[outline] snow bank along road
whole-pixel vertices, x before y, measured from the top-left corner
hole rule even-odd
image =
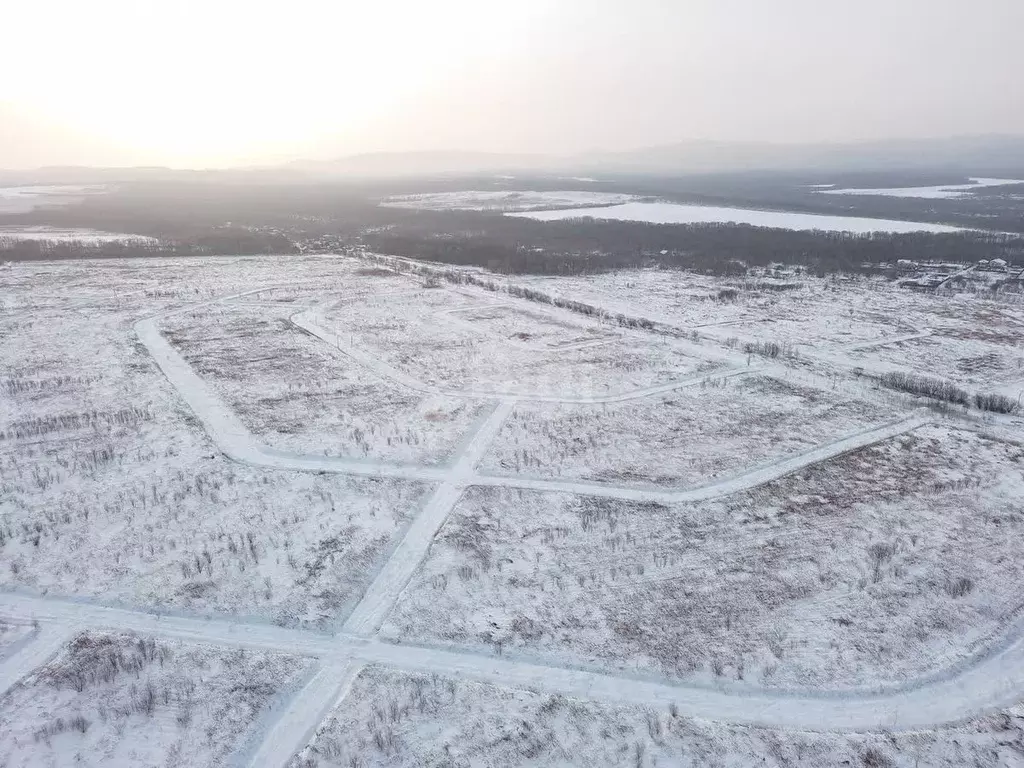
[[[1012,703],[1024,688],[1024,619],[998,644],[959,667],[910,684],[879,691],[798,692],[768,691],[728,684],[712,687],[635,678],[522,660],[381,641],[376,632],[427,553],[431,542],[467,486],[482,485],[667,502],[708,499],[746,490],[840,454],[884,440],[926,424],[929,418],[921,413],[741,473],[695,489],[672,491],[477,474],[475,468],[517,401],[531,395],[511,393],[472,393],[495,402],[492,409],[448,467],[424,467],[276,452],[260,445],[160,333],[154,317],[137,322],[134,331],[221,450],[232,459],[258,467],[405,478],[438,483],[436,488],[336,636],[263,624],[167,616],[73,601],[0,593],[0,615],[39,621],[37,637],[0,661],[0,694],[55,653],[77,630],[91,628],[126,630],[219,645],[251,647],[317,656],[320,666],[288,703],[263,721],[265,732],[247,740],[235,763],[256,766],[280,766],[305,745],[318,724],[345,693],[363,664],[379,664],[579,697],[595,697],[657,706],[673,704],[685,715],[729,722],[804,729],[919,728],[959,720]],[[313,311],[296,315],[294,322],[385,378],[419,391],[434,390],[362,352],[350,349],[315,323]],[[703,376],[632,392],[571,402],[604,402],[652,396],[701,381]],[[725,372],[732,376],[767,370],[760,367]],[[228,298],[257,294],[264,287]],[[535,399],[560,401],[544,394]]]

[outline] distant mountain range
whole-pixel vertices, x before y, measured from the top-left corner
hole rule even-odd
[[[573,174],[626,173],[665,174],[753,171],[811,170],[822,171],[947,170],[974,173],[1024,169],[1024,136],[989,135],[930,139],[914,139],[834,144],[783,144],[694,140],[622,152],[592,152],[566,156],[459,152],[378,153],[354,155],[331,161],[307,161],[290,164],[294,168],[317,174],[353,176],[388,176],[493,172],[551,172]]]
[[[581,176],[608,174],[649,174],[666,175],[750,171],[944,171],[977,175],[1024,174],[1024,136],[981,135],[933,139],[907,139],[856,143],[784,144],[695,140],[622,152],[591,152],[569,155],[515,154],[451,151],[366,153],[329,160],[304,160],[271,167],[241,169],[178,171],[165,168],[93,168],[72,166],[43,168],[32,171],[0,172],[0,184],[49,183],[96,183],[133,180],[210,179],[243,181],[255,174],[267,181],[448,175],[536,173]]]

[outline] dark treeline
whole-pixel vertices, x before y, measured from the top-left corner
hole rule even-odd
[[[972,261],[999,258],[1012,262],[1024,260],[1024,238],[981,232],[888,234],[878,233],[863,235],[835,232],[807,232],[718,224],[671,225],[579,219],[540,223],[529,219],[475,214],[475,228],[459,214],[438,229],[435,217],[424,217],[417,226],[400,226],[363,236],[367,245],[382,253],[463,266],[480,266],[506,273],[576,274],[626,268],[657,266],[692,269],[715,274],[741,273],[745,266],[766,266],[773,263],[799,265],[817,274],[860,270],[864,264],[894,264],[899,260],[924,261]]]
[[[23,240],[0,236],[0,261],[23,261],[98,258],[123,258],[291,253],[296,251],[296,247],[281,234],[241,231],[212,232],[193,238],[186,242],[163,242],[155,243],[136,239],[110,242],[99,242],[84,240]]]

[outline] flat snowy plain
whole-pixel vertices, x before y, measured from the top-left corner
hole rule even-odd
[[[155,242],[155,238],[80,228],[59,228],[43,226],[8,226],[0,228],[0,239],[52,242],[67,242],[72,241],[93,244],[109,242]]]
[[[1019,415],[929,408],[924,400],[878,387],[876,373],[897,370],[945,377],[973,389],[1024,387],[1019,339],[1024,313],[1019,297],[991,292],[920,295],[880,281],[777,274],[728,279],[665,271],[631,271],[584,278],[524,278],[516,283],[603,309],[593,316],[513,297],[499,278],[492,292],[449,276],[397,274],[366,255],[11,264],[0,269],[0,764],[11,765],[666,765],[1019,765],[1024,752],[1023,467]],[[653,328],[622,322],[618,314],[652,321]]]

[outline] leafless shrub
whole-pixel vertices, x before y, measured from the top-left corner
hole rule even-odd
[[[961,598],[972,592],[974,587],[973,580],[968,577],[962,577],[948,581],[945,585],[945,590],[952,598]]]
[[[0,433],[0,440],[7,440],[42,437],[50,434],[87,429],[96,429],[126,426],[134,426],[153,419],[152,413],[147,409],[133,407],[112,411],[85,411],[78,413],[67,413],[44,417],[36,417],[12,424],[4,431]]]
[[[976,393],[974,396],[974,402],[976,407],[981,410],[1007,414],[1015,412],[1019,406],[1019,401],[1001,394],[991,393]]]
[[[881,578],[881,572],[882,566],[892,560],[896,553],[896,544],[891,542],[876,542],[868,547],[868,552],[869,560],[872,571],[872,576],[873,582],[877,583]]]
[[[889,757],[879,749],[872,747],[868,747],[861,756],[863,764],[866,768],[888,768],[893,765]]]
[[[649,735],[656,743],[660,742],[662,735],[662,723],[660,717],[655,713],[649,711],[646,715],[646,723]]]
[[[789,343],[780,343],[775,341],[765,342],[758,341],[745,343],[743,348],[744,352],[749,355],[757,355],[772,359],[780,358],[789,359],[797,358],[799,355],[795,347]]]
[[[968,392],[947,381],[903,372],[887,372],[879,377],[879,381],[884,387],[917,395],[965,406],[971,401]]]
[[[637,768],[643,768],[645,761],[646,745],[638,740],[634,747],[634,763]]]

